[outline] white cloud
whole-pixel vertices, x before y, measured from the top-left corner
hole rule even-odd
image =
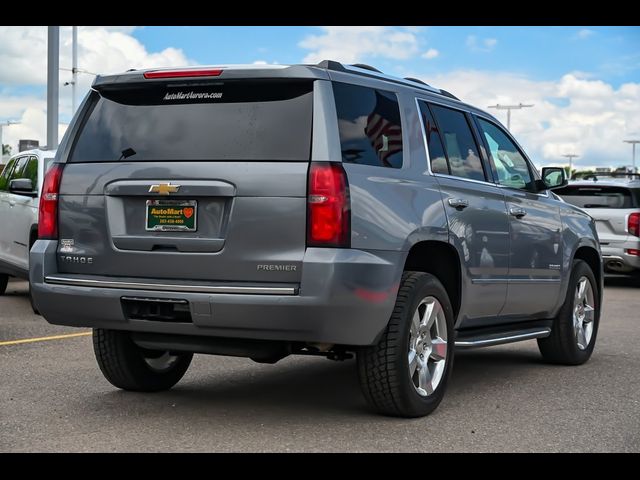
[[[498,42],[496,38],[479,38],[475,35],[469,35],[466,40],[466,44],[469,49],[474,52],[488,52],[492,51]]]
[[[3,142],[11,145],[17,151],[17,139],[30,138],[39,140],[42,146],[45,142],[46,102],[45,98],[47,49],[47,27],[36,27],[0,27],[0,120],[11,119],[20,119],[23,124],[4,128]],[[103,74],[122,72],[130,68],[177,66],[193,64],[180,49],[167,48],[159,52],[149,52],[146,47],[130,34],[137,27],[95,27],[83,26],[78,28],[78,69]],[[71,71],[60,70],[60,99],[59,108],[61,120],[69,119],[71,112],[71,87],[62,85],[71,79]],[[72,62],[71,27],[60,27],[60,67],[70,69]],[[86,93],[94,79],[93,75],[80,73],[78,77],[77,95],[79,103]],[[17,89],[27,86],[43,88],[40,99],[32,94],[20,96],[15,93]],[[63,132],[67,125],[61,123]],[[13,92],[11,96],[7,95],[7,91]]]
[[[438,57],[440,52],[437,49],[431,48],[421,55],[422,58],[430,60],[435,58]]]
[[[577,32],[573,38],[576,39],[583,40],[588,38],[596,33],[594,30],[586,29],[582,29]]]
[[[324,26],[322,34],[306,36],[298,45],[302,48],[311,51],[303,59],[303,63],[316,63],[326,59],[347,63],[355,63],[363,61],[366,57],[380,57],[401,60],[410,58],[417,54],[419,49],[415,28],[403,28],[380,26]]]
[[[630,146],[621,142],[628,135],[640,133],[640,117],[637,113],[640,102],[640,83],[628,83],[616,88],[605,82],[570,73],[552,81],[535,81],[525,76],[508,73],[464,70],[422,78],[428,83],[447,90],[467,102],[489,112],[506,125],[506,112],[486,108],[491,104],[534,104],[533,108],[511,111],[511,130],[530,156],[538,166],[566,163],[562,155],[569,153],[577,153],[581,156],[573,162],[579,167],[599,166],[618,166],[631,163]]]

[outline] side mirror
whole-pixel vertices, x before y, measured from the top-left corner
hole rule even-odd
[[[542,167],[542,180],[538,182],[538,190],[545,190],[558,188],[564,186],[568,184],[564,168],[560,167]]]
[[[9,186],[9,192],[27,196],[36,196],[36,194],[32,180],[27,178],[20,178],[11,180]]]

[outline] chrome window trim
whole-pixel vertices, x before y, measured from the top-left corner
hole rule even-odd
[[[422,114],[419,102],[422,101],[426,103],[432,103],[456,110],[466,115],[467,112],[458,108],[453,108],[449,105],[432,101],[427,99],[422,98],[415,96],[415,102],[419,119],[426,159],[427,159],[427,170],[430,176],[447,178],[474,183],[492,186],[499,186],[499,184],[492,182],[476,180],[458,176],[448,174],[434,173],[431,169],[431,161],[430,156],[424,123],[422,118]]]
[[[261,287],[255,286],[194,285],[133,282],[109,281],[53,276],[45,276],[45,283],[59,285],[130,290],[140,290],[195,293],[249,294],[282,295],[294,295],[298,292],[296,287]]]

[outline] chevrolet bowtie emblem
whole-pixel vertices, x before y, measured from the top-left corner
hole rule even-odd
[[[171,193],[175,193],[179,191],[180,185],[173,185],[170,183],[166,184],[158,184],[152,185],[149,189],[149,193],[157,193],[161,195],[168,195]]]

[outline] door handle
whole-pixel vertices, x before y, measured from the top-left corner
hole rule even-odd
[[[467,200],[458,198],[449,198],[448,200],[448,204],[458,210],[461,210],[469,206],[469,202]]]
[[[10,206],[12,207],[16,205],[16,202],[14,200],[10,200],[9,203]]]
[[[509,214],[516,217],[516,218],[520,218],[524,217],[527,213],[525,209],[518,207],[510,207],[509,210]]]

